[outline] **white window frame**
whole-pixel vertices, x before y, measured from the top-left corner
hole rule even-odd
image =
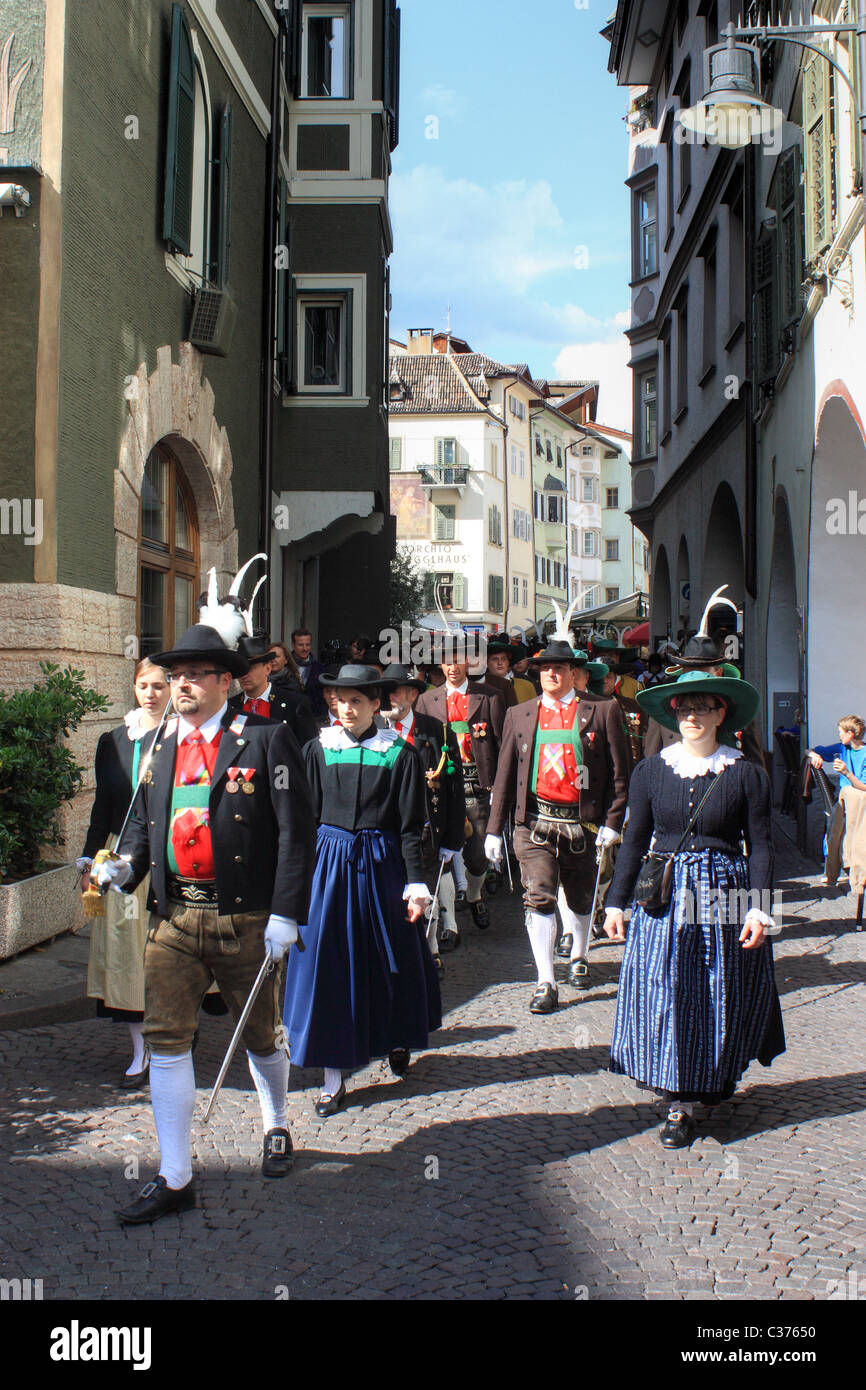
[[[522,595],[522,607],[529,607],[529,583],[528,578],[521,577]]]
[[[340,406],[359,407],[368,405],[366,370],[367,279],[365,275],[354,275],[335,273],[326,275],[298,275],[293,277],[296,305],[294,326],[297,387],[295,391],[283,397],[286,406]],[[301,383],[303,352],[303,308],[309,298],[336,298],[351,292],[352,297],[352,381],[339,390],[334,387],[304,387]]]
[[[191,254],[187,256],[176,252],[164,251],[165,269],[187,289],[198,290],[205,282],[205,269],[209,263],[211,252],[211,218],[210,214],[211,188],[210,170],[213,147],[213,111],[204,59],[196,30],[192,27],[190,31],[194,60],[195,102],[194,114],[192,210],[190,229]]]
[[[352,101],[354,94],[355,62],[352,6],[347,3],[308,3],[304,0],[302,7],[302,32],[300,72],[301,76],[301,99],[308,101]],[[309,19],[342,18],[345,23],[346,48],[343,65],[343,83],[345,90],[339,95],[311,95],[308,91]]]
[[[585,530],[583,534],[583,542],[582,555],[587,558],[597,558],[598,552],[598,548],[596,542],[596,532],[589,530]]]
[[[582,501],[586,503],[594,503],[596,499],[595,494],[595,479],[590,476],[582,476]]]

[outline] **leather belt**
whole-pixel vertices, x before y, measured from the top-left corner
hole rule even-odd
[[[217,885],[215,880],[208,880],[188,879],[169,875],[167,885],[168,897],[173,901],[188,906],[211,907],[218,907]]]
[[[580,822],[579,803],[552,803],[533,796],[528,799],[527,808],[530,814],[546,819],[573,822]]]

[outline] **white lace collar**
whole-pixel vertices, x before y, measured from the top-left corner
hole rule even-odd
[[[139,741],[146,733],[150,732],[150,728],[142,723],[145,713],[142,707],[138,706],[124,714],[123,722],[126,726],[127,734],[130,741]]]
[[[678,776],[684,779],[690,779],[712,773],[717,773],[743,756],[742,751],[719,745],[710,757],[698,757],[688,752],[681,740],[662,749],[659,755]]]
[[[349,734],[341,723],[319,731],[319,740],[323,748],[343,751],[361,746],[373,752],[386,752],[401,736],[392,728],[375,728],[367,738],[360,742]]]

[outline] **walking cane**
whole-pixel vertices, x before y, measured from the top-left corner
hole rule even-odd
[[[508,846],[508,833],[504,837],[504,856],[508,876],[510,892],[513,894],[514,890],[514,885],[510,861]],[[513,847],[513,833],[512,818],[509,816],[506,827],[506,832],[510,833]]]
[[[274,960],[268,950],[237,1024],[221,1067],[217,1077],[206,1109],[203,1116],[203,1122],[207,1123],[213,1110],[215,1103],[246,1023],[264,981],[274,968]]]
[[[597,863],[598,866],[593,897],[589,923],[590,935],[590,939],[588,942],[588,949],[590,949],[594,939],[594,925],[596,908],[598,897],[601,873],[605,847],[600,848],[596,847]]]
[[[433,897],[433,901],[431,909],[430,917],[428,921],[428,932],[434,927],[434,936],[438,930],[439,908],[440,910],[439,897],[439,891],[442,875],[446,862],[443,858],[440,862],[440,866]]]

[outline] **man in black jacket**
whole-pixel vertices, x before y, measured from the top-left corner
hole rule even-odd
[[[227,697],[232,679],[248,672],[247,661],[210,626],[198,624],[188,629],[174,650],[153,657],[169,671],[176,716],[152,746],[138,807],[124,838],[125,857],[105,864],[96,877],[100,886],[130,891],[151,871],[149,904],[152,914],[145,951],[145,1038],[151,1050],[150,1084],[161,1157],[159,1174],[119,1216],[124,1223],[140,1224],[195,1205],[190,1132],[196,1091],[191,1049],[201,999],[213,979],[237,1021],[267,953],[277,962],[298,939],[298,923],[307,919],[315,834],[310,793],[298,744],[287,725],[229,709]],[[279,1044],[278,975],[275,970],[260,990],[243,1032],[250,1068],[261,1103],[265,1134],[262,1172],[279,1178],[291,1170],[292,1148],[286,1117],[288,1058]]]
[[[441,721],[430,715],[415,712],[415,703],[426,688],[426,681],[412,677],[406,667],[392,663],[383,672],[383,691],[391,706],[385,713],[388,723],[417,750],[424,765],[427,787],[427,820],[422,845],[428,887],[434,890],[438,879],[442,924],[441,939],[445,949],[453,949],[459,939],[455,914],[455,884],[450,870],[439,878],[440,861],[447,865],[463,845],[466,810],[459,750],[455,736],[449,729],[447,738]],[[427,940],[438,969],[442,969],[439,947],[439,921],[434,900],[428,925]]]
[[[319,726],[307,696],[285,684],[271,681],[269,664],[276,654],[260,634],[253,637],[240,637],[238,650],[249,666],[249,672],[238,679],[244,693],[232,697],[229,701],[230,708],[288,724],[301,748],[311,739],[318,737]]]

